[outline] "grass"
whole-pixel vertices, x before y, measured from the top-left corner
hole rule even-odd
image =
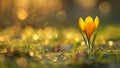
[[[90,55],[86,57],[82,53],[78,52],[66,51],[61,51],[57,52],[51,51],[51,49],[46,50],[48,49],[45,46],[44,48],[41,46],[36,46],[37,43],[32,42],[29,44],[28,45],[26,44],[21,43],[21,42],[14,44],[14,42],[8,42],[5,44],[6,43],[1,43],[0,46],[1,46],[0,49],[0,67],[3,68],[16,68],[20,67],[21,68],[21,67],[30,68],[28,67],[33,68],[37,68],[41,67],[46,68],[51,68],[51,67],[55,68],[59,68],[63,67],[65,68],[67,67],[72,68],[77,67],[79,68],[79,66],[84,68],[84,66],[88,68],[92,68],[95,67],[100,68],[102,64],[102,67],[108,67],[111,65],[109,64],[114,64],[116,68],[116,65],[119,66],[118,63],[120,63],[120,55],[119,57],[120,53],[120,50],[118,49],[101,46],[94,55]],[[19,45],[20,43],[21,45]],[[21,46],[22,44],[23,46]],[[76,59],[78,60],[75,60]]]

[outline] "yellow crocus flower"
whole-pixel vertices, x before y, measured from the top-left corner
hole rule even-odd
[[[97,29],[97,28],[99,24],[99,19],[97,15],[95,19],[93,22],[93,18],[90,16],[86,17],[85,21],[84,22],[82,18],[79,18],[79,22],[78,23],[81,30],[86,31],[84,32],[88,35],[87,36],[89,40],[94,30]]]

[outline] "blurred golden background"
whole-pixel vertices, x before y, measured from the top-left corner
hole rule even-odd
[[[119,13],[120,9],[118,9],[119,5],[119,2],[112,0],[79,0],[0,0],[0,27],[1,29],[4,28],[11,26],[14,24],[19,22],[22,26],[23,27],[27,25],[30,25],[34,27],[38,27],[53,26],[59,25],[66,26],[72,26],[76,25],[79,17],[85,17],[89,15],[93,16],[94,18],[97,14],[101,19],[101,23],[103,23],[105,20],[105,23],[112,23],[110,22],[118,23],[120,21],[119,19],[120,15]]]

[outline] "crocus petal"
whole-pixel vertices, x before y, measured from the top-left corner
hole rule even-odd
[[[90,38],[92,34],[95,29],[96,26],[95,23],[87,23],[85,26],[85,30],[87,34],[88,39],[90,39]]]
[[[93,20],[91,16],[89,16],[85,19],[85,23],[93,23]]]
[[[99,19],[97,15],[94,22],[96,26],[96,28],[97,28],[99,24]]]
[[[79,23],[78,21],[79,27],[83,30],[85,30],[84,26],[84,22],[82,18],[79,18]]]

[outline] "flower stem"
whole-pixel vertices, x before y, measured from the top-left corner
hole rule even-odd
[[[80,34],[81,32],[82,37],[85,42],[86,46],[88,44],[87,40],[82,31],[79,29]]]

